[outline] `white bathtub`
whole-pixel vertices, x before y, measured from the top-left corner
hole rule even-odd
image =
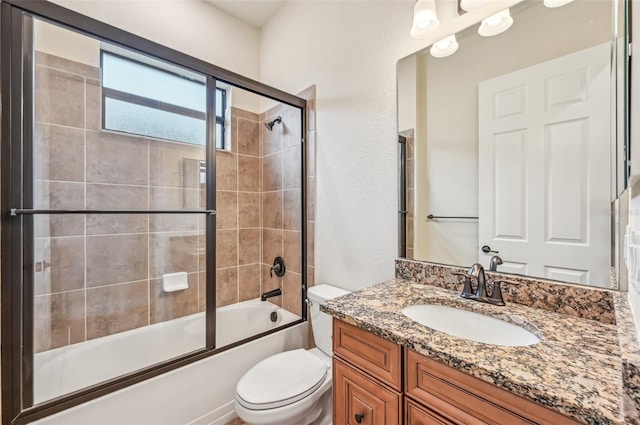
[[[233,405],[236,382],[252,365],[274,353],[307,346],[307,324],[303,323],[237,347],[41,420],[35,423],[84,424],[223,424],[234,418]],[[189,316],[41,353],[36,354],[34,368],[34,398],[37,403],[131,372],[204,347],[204,312]],[[216,320],[216,346],[221,347],[279,326],[296,321],[299,317],[271,303],[253,300],[217,309]],[[279,315],[275,323],[269,319],[274,310]]]

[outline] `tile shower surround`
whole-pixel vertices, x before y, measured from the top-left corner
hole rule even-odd
[[[112,334],[198,312],[204,310],[205,288],[204,217],[184,215],[119,215],[55,216],[35,217],[35,260],[43,271],[35,272],[35,351],[42,351]],[[35,152],[43,152],[34,161],[34,208],[100,209],[105,208],[193,209],[204,207],[205,189],[200,183],[199,164],[204,157],[204,148],[195,146],[100,131],[100,102],[99,69],[37,51],[36,56],[36,103]],[[298,313],[300,309],[300,261],[292,254],[300,251],[300,218],[291,214],[291,205],[300,199],[299,160],[295,161],[297,172],[285,168],[299,150],[288,137],[293,131],[269,134],[268,148],[262,149],[262,123],[269,117],[232,108],[231,122],[232,152],[217,151],[217,305],[221,306],[257,297],[261,291],[282,285],[284,307]],[[161,292],[161,275],[177,271],[188,272],[189,289],[173,293]],[[275,254],[285,256],[289,270],[284,279],[269,279],[268,269]],[[280,199],[282,208],[270,210],[263,218],[263,206],[277,205]],[[314,238],[309,237],[311,259]],[[273,111],[282,115],[286,122],[287,111]]]

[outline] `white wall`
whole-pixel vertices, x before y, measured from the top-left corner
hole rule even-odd
[[[190,0],[52,0],[52,2],[122,29],[129,32],[254,79],[259,78],[259,30],[203,2]]]
[[[317,168],[316,283],[328,283],[354,291],[394,276],[394,259],[397,253],[396,74],[396,60],[421,46],[408,36],[413,2],[398,1],[354,2],[314,1],[294,2],[287,3],[263,29],[261,44],[261,81],[294,93],[314,83],[317,87]]]

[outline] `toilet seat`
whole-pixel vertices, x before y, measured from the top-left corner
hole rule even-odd
[[[236,388],[237,402],[245,408],[253,410],[265,410],[285,406],[296,402],[308,396],[318,389],[325,381],[327,375],[328,365],[316,356],[303,349],[297,349],[276,354],[260,362],[251,368],[239,381]]]

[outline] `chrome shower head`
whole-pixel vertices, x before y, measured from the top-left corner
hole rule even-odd
[[[278,116],[278,117],[264,124],[266,128],[270,131],[272,131],[275,124],[277,123],[281,123],[282,121],[282,120],[281,116]]]

